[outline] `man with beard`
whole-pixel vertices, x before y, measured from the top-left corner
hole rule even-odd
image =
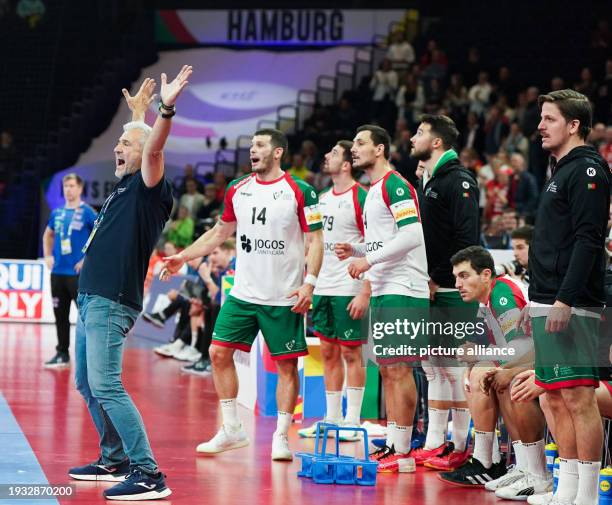
[[[456,252],[479,243],[479,196],[477,183],[473,175],[460,164],[458,156],[453,147],[457,145],[458,131],[452,119],[442,115],[424,115],[415,135],[411,138],[413,147],[411,156],[424,164],[424,173],[420,187],[421,215],[426,246],[431,306],[438,314],[432,314],[437,320],[440,316],[447,320],[460,320],[474,317],[477,312],[477,304],[465,304],[456,288],[450,259]],[[464,464],[469,456],[466,446],[470,416],[462,384],[463,368],[454,360],[437,358],[424,367],[429,383],[428,397],[429,423],[425,446],[414,453],[416,462],[436,469],[450,471]],[[445,434],[448,422],[449,410],[452,410],[453,427],[451,443],[447,445]],[[451,337],[435,343],[444,346],[453,346],[462,343]]]
[[[353,168],[365,170],[371,181],[363,212],[364,232],[365,243],[336,243],[336,253],[341,260],[354,256],[359,257],[348,265],[349,274],[356,279],[365,273],[371,284],[372,294],[370,304],[372,325],[383,325],[401,317],[413,317],[418,313],[417,320],[429,307],[426,253],[416,191],[407,181],[388,166],[390,139],[385,129],[375,125],[364,125],[358,128],[352,149]],[[393,342],[393,346],[408,343],[416,349],[415,355],[389,358],[384,354],[377,356],[384,387],[388,430],[386,446],[377,454],[379,472],[414,472],[414,463],[410,455],[412,430],[416,401],[416,388],[413,374],[408,362],[418,360],[424,336],[418,335],[409,336],[399,333],[389,335],[387,342]],[[388,350],[394,350],[391,345],[376,345]]]
[[[365,370],[361,357],[362,332],[361,319],[368,309],[370,298],[370,282],[351,278],[344,264],[335,256],[334,247],[337,242],[362,242],[364,231],[362,212],[367,192],[353,177],[351,148],[352,142],[341,139],[325,156],[324,171],[332,177],[333,185],[320,193],[320,206],[323,223],[324,253],[323,262],[314,293],[312,319],[315,335],[319,337],[325,384],[326,408],[325,422],[355,427],[359,427],[365,384]],[[342,391],[345,375],[343,360],[346,364],[347,386],[347,410],[345,420],[342,416]],[[300,437],[316,437],[316,424],[299,431]],[[358,440],[353,432],[340,432],[341,440]]]
[[[216,391],[220,399],[223,425],[212,439],[199,445],[196,450],[201,453],[214,454],[248,445],[249,441],[238,416],[237,407],[238,379],[233,358],[236,349],[249,351],[258,333],[262,332],[278,371],[277,401],[278,413],[277,428],[272,439],[272,460],[293,460],[288,441],[288,433],[299,389],[297,358],[308,353],[304,331],[304,315],[310,306],[323,256],[322,227],[317,195],[312,186],[281,171],[281,160],[288,148],[286,136],[279,130],[263,129],[255,132],[250,150],[252,173],[232,181],[226,189],[219,220],[214,227],[179,254],[166,258],[162,279],[178,271],[187,260],[208,255],[236,231],[240,246],[237,251],[235,282],[216,320],[209,352]],[[305,233],[309,246],[306,260],[307,274],[304,279],[304,245]]]

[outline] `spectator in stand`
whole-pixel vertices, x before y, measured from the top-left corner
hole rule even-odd
[[[507,207],[503,210],[502,219],[502,225],[505,232],[510,236],[513,231],[518,227],[518,221],[517,212],[513,208]]]
[[[416,77],[414,73],[408,73],[404,75],[401,87],[400,87],[396,96],[396,105],[398,108],[398,118],[406,120],[409,129],[413,129],[418,123],[425,105],[425,94],[423,85]]]
[[[525,91],[522,91],[517,94],[516,105],[514,112],[514,120],[522,127],[524,120],[526,112],[527,106],[527,100],[526,96],[527,96]]]
[[[609,27],[609,22],[605,19],[600,19],[597,24],[597,28],[592,32],[591,45],[593,49],[602,49],[609,52],[612,42],[612,32]]]
[[[424,65],[422,75],[424,79],[435,79],[442,80],[446,77],[448,62],[446,55],[442,51],[438,49],[433,49],[431,53],[431,58],[430,62],[426,65]]]
[[[434,39],[430,39],[427,44],[427,48],[421,57],[420,62],[421,67],[424,69],[433,62],[436,62],[445,66],[445,68],[448,64],[448,60],[444,52],[439,49],[437,43]]]
[[[479,74],[483,67],[479,50],[477,47],[470,47],[467,52],[467,56],[463,64],[458,67],[457,71],[460,71],[464,78],[465,85],[469,88],[477,83]]]
[[[464,147],[470,148],[475,150],[480,154],[484,152],[485,138],[485,133],[480,124],[480,117],[474,112],[469,112],[467,116],[467,124],[464,131],[462,133],[461,137],[465,142]]]
[[[508,125],[503,115],[503,111],[496,105],[490,108],[484,128],[485,136],[485,146],[484,153],[490,155],[494,155],[499,152],[500,149],[508,134]]]
[[[352,136],[358,124],[358,118],[355,109],[347,97],[343,95],[338,104],[337,109],[334,114],[334,121],[333,130],[337,138],[348,138]],[[317,155],[318,151],[314,142],[307,140],[302,144],[302,154],[305,158],[304,163],[312,172],[320,172],[320,160]],[[307,150],[303,149],[306,143],[310,146]]]
[[[468,96],[470,103],[470,111],[475,113],[479,116],[482,116],[486,110],[490,102],[491,94],[493,89],[489,81],[489,76],[487,72],[483,71],[478,74],[478,82],[469,89]]]
[[[372,97],[372,117],[383,125],[388,126],[390,121],[394,122],[397,116],[392,112],[395,108],[394,99],[396,97],[398,88],[398,74],[391,68],[391,63],[388,59],[384,59],[381,64],[379,69],[374,74],[370,82],[370,88],[373,92]]]
[[[410,131],[405,129],[399,133],[398,140],[392,144],[390,158],[392,164],[398,172],[414,186],[418,185],[418,180],[416,175],[417,161],[409,155],[413,147],[410,138],[411,140],[412,135]]]
[[[541,145],[540,135],[537,129],[540,119],[540,111],[538,103],[539,89],[533,86],[527,89],[526,97],[527,103],[521,127],[525,136],[529,139],[529,148],[528,169],[536,178],[539,189],[543,186],[546,175],[546,166],[545,157]]]
[[[196,220],[198,223],[202,220],[211,218],[213,213],[219,209],[220,205],[216,198],[217,191],[217,187],[214,183],[210,183],[205,186],[204,197],[204,202],[197,213]]]
[[[475,149],[466,147],[461,150],[460,155],[460,161],[463,166],[469,170],[475,175],[476,177],[482,164],[479,158],[478,154]]]
[[[517,86],[514,80],[511,75],[510,69],[506,66],[501,66],[498,72],[498,77],[494,87],[494,94],[496,99],[499,99],[502,95],[513,100],[516,96],[518,91]]]
[[[223,201],[228,182],[225,176],[222,172],[215,172],[213,178],[213,182],[217,189],[216,198],[217,202],[221,204]],[[249,167],[248,173],[251,172]]]
[[[515,121],[510,124],[510,130],[508,135],[502,144],[502,148],[511,155],[514,153],[520,153],[523,157],[527,157],[529,144],[527,138],[523,135],[519,122]]]
[[[607,162],[612,171],[612,126],[608,126],[606,129],[606,141],[601,146],[599,150],[600,154]]]
[[[565,83],[563,78],[558,76],[556,76],[551,79],[551,91],[557,91],[563,89],[565,89]]]
[[[502,214],[505,207],[509,206],[509,188],[510,178],[512,174],[512,169],[504,164],[500,166],[497,160],[494,168],[495,178],[487,183],[486,187],[487,193],[487,201],[484,215],[485,221],[489,221],[493,218]]]
[[[599,122],[594,125],[588,137],[587,142],[599,151],[601,147],[605,142],[606,138],[606,124]]]
[[[193,242],[194,228],[194,220],[191,216],[188,208],[180,205],[177,218],[170,223],[166,239],[180,249],[185,248]]]
[[[204,197],[197,189],[197,183],[195,179],[185,179],[185,185],[186,191],[180,198],[179,203],[179,207],[185,207],[192,219],[195,219],[200,208],[204,203]]]
[[[526,170],[526,164],[525,157],[520,153],[516,152],[511,155],[510,159],[510,163],[513,170],[513,174],[510,186],[510,200],[514,202],[514,206],[520,217],[524,218],[529,225],[533,223],[537,206],[539,194],[537,183],[534,176]]]
[[[449,110],[450,115],[456,123],[462,124],[462,120],[466,116],[469,103],[467,89],[463,84],[463,80],[461,74],[455,73],[450,76],[450,83],[447,89],[444,104]]]
[[[312,172],[320,172],[321,159],[319,155],[319,151],[315,143],[311,140],[304,140],[301,146],[300,153],[302,157],[304,166]],[[349,108],[350,106],[350,102],[348,102]],[[352,107],[351,110],[352,113]]]
[[[396,31],[391,38],[392,41],[388,48],[386,56],[390,60],[393,70],[399,72],[404,72],[408,70],[410,66],[415,60],[415,55],[413,47],[405,38],[404,34],[400,31]]]
[[[593,79],[591,70],[587,66],[581,70],[580,81],[574,85],[574,89],[579,92],[585,95],[591,101],[595,100],[597,89],[597,83]]]
[[[481,245],[488,249],[511,249],[511,237],[505,232],[501,215],[496,215],[485,228],[484,232],[481,235]]]
[[[432,114],[437,114],[442,105],[444,97],[444,93],[441,87],[439,80],[437,78],[433,78],[429,81],[429,85],[426,87],[425,98],[425,112]]]
[[[184,168],[183,176],[177,176],[173,181],[173,185],[175,194],[179,197],[186,193],[187,190],[186,185],[187,180],[196,180],[197,191],[201,193],[203,188],[201,182],[197,179],[196,174],[194,168],[192,164],[186,164]]]
[[[288,171],[293,177],[301,179],[308,182],[312,181],[314,174],[305,166],[303,156],[298,153],[293,155],[292,160],[292,164]]]

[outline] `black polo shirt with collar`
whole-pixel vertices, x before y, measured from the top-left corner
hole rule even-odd
[[[135,173],[124,176],[116,185],[112,194],[107,198],[98,217],[93,238],[86,251],[84,264],[79,279],[79,292],[100,296],[121,303],[138,310],[142,310],[144,284],[150,257],[172,210],[173,201],[171,183],[164,177],[154,188],[149,188],[145,185],[140,170]]]

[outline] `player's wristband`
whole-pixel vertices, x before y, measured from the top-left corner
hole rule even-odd
[[[307,274],[305,278],[304,283],[310,284],[314,287],[315,285],[316,287],[317,277],[311,274]]]

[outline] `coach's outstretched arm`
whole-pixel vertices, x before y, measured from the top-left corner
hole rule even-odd
[[[175,104],[176,100],[182,91],[188,84],[188,79],[192,72],[192,67],[185,64],[172,82],[168,83],[166,73],[161,73],[160,106],[160,113],[157,118],[152,130],[145,143],[143,150],[141,171],[142,177],[147,187],[151,188],[157,185],[163,176],[164,172],[163,149],[171,128],[171,118],[175,112]]]

